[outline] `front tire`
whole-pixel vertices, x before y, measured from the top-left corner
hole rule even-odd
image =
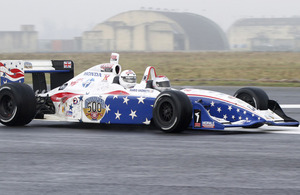
[[[188,126],[192,118],[192,105],[187,95],[180,91],[166,90],[168,91],[164,91],[156,98],[153,109],[153,120],[154,124],[164,132],[171,133],[176,133],[185,130]]]
[[[32,121],[36,113],[36,100],[35,95],[31,87],[26,84],[20,83],[8,83],[0,86],[0,122],[5,125],[10,126],[22,126],[27,124]]]
[[[259,88],[251,87],[246,87],[238,90],[234,95],[236,97],[244,101],[257,109],[262,110],[268,110],[268,104],[269,98],[265,91]]]

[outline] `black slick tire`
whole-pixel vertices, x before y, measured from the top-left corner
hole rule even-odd
[[[257,109],[262,110],[268,110],[268,104],[269,98],[265,91],[259,88],[251,87],[246,87],[238,90],[234,95],[236,97],[242,100],[251,105]]]
[[[34,117],[36,113],[36,100],[35,95],[31,87],[26,84],[22,83],[8,83],[0,86],[0,122],[7,126],[22,126],[27,124],[31,122]]]
[[[190,100],[186,94],[180,91],[172,90],[167,90],[160,93],[156,99],[153,108],[153,120],[154,124],[164,132],[169,133],[176,133],[181,132],[187,128],[192,118],[192,105]]]

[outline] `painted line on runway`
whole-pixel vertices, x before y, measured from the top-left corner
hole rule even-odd
[[[257,129],[258,131],[261,130],[271,133],[284,134],[300,134],[300,127],[289,127],[271,126],[270,126],[265,125]]]
[[[40,120],[55,121],[68,121],[66,120],[65,120],[62,118],[52,114],[45,114],[44,117],[44,119],[34,119],[36,120]]]
[[[282,108],[300,108],[300,104],[284,104],[280,105],[281,107]]]

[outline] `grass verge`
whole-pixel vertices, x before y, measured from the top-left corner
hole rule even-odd
[[[134,70],[138,76],[138,80],[140,80],[147,66],[154,66],[159,75],[166,75],[171,81],[173,85],[224,85],[245,86],[249,85],[266,86],[300,87],[300,55],[296,52],[158,52],[120,52],[120,62],[123,70],[130,69]],[[32,59],[73,60],[75,64],[75,75],[97,64],[109,62],[110,53],[34,53],[30,54],[20,53],[18,54],[0,54],[0,60],[15,59],[22,59],[27,60]],[[26,76],[26,81],[31,83],[31,78]]]

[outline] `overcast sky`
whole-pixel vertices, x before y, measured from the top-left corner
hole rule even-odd
[[[241,18],[258,17],[291,17],[300,16],[300,0],[126,0],[36,0],[0,0],[0,8],[1,12],[0,23],[0,31],[18,31],[23,24],[31,24],[35,25],[35,29],[39,31],[39,39],[71,39],[77,36],[81,36],[83,31],[91,30],[95,25],[104,21],[117,14],[131,10],[138,10],[142,8],[153,9],[167,9],[171,11],[195,13],[206,17],[217,23],[226,32],[230,26],[237,20]]]

